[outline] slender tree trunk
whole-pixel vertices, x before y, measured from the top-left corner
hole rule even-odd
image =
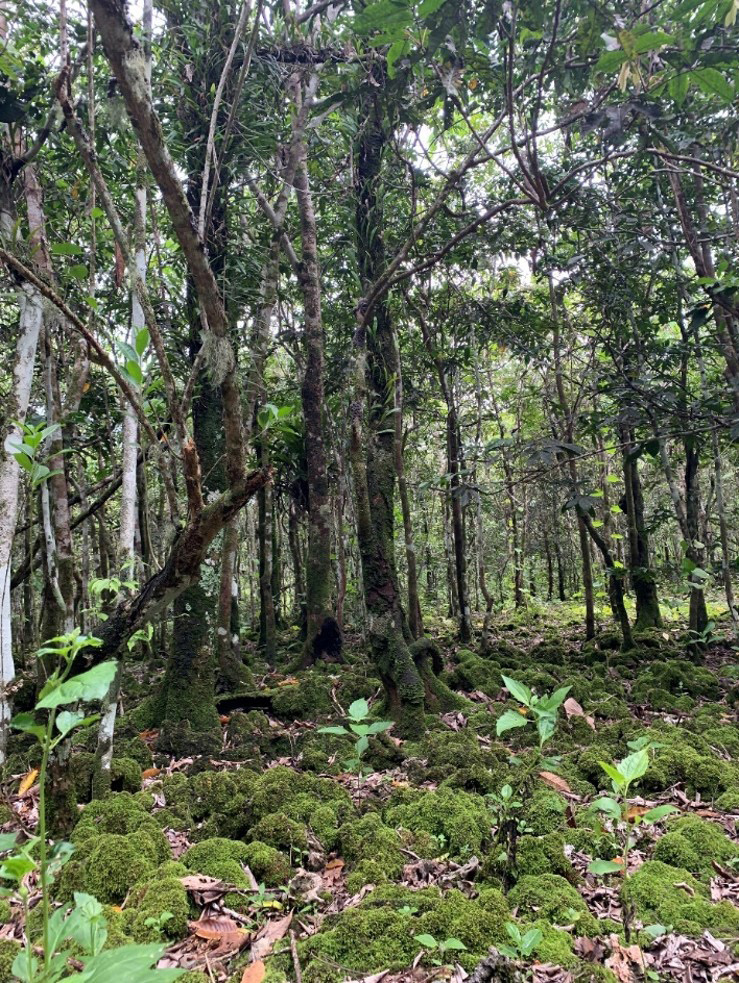
[[[629,546],[629,569],[636,602],[636,629],[660,628],[662,623],[655,577],[650,565],[649,545],[644,512],[644,502],[637,461],[633,455],[633,434],[625,427],[621,427],[621,435],[625,489],[625,510],[627,519]]]
[[[301,135],[295,179],[295,188],[300,218],[302,252],[299,273],[304,312],[305,369],[301,389],[305,431],[308,491],[308,548],[306,566],[306,603],[307,629],[303,658],[303,665],[311,664],[322,653],[315,649],[325,621],[334,616],[331,607],[331,504],[329,495],[324,410],[324,332],[321,310],[321,291],[318,258],[316,221],[309,181],[305,137]],[[295,95],[296,113],[300,108],[300,97]]]

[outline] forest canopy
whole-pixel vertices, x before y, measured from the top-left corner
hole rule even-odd
[[[739,167],[737,162],[738,0],[136,0],[0,0],[0,630],[0,981],[126,983],[217,983],[466,980],[727,980],[739,969],[739,611],[735,597],[739,558]]]

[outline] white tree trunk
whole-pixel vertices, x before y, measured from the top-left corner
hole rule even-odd
[[[43,304],[41,296],[29,284],[18,289],[20,317],[13,375],[13,389],[7,412],[8,425],[5,429],[0,457],[0,764],[4,763],[11,709],[7,688],[16,676],[13,658],[10,592],[12,546],[18,511],[20,480],[20,468],[15,458],[9,450],[9,446],[20,441],[22,432],[20,425],[25,419],[30,397],[37,346],[43,319]]]

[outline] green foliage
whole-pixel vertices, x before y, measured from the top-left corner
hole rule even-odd
[[[496,731],[499,736],[509,730],[527,726],[530,721],[534,722],[539,738],[540,749],[552,736],[556,731],[558,711],[570,690],[570,686],[562,687],[547,696],[537,696],[529,687],[522,683],[503,675],[502,679],[505,687],[523,709],[518,711],[508,710],[497,720]]]
[[[346,726],[339,725],[319,728],[319,733],[353,736],[357,738],[354,744],[354,756],[344,762],[348,770],[356,771],[360,779],[363,771],[362,759],[369,747],[369,738],[386,731],[393,725],[393,721],[374,721],[370,723],[364,723],[370,715],[369,703],[364,698],[355,701],[349,706]]]

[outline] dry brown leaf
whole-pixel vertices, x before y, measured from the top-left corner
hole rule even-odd
[[[646,814],[649,810],[647,806],[633,805],[627,810],[625,818],[628,820],[632,820],[640,817]]]
[[[159,733],[158,729],[150,729],[142,731],[138,735],[142,741],[146,741],[155,739]]]
[[[190,922],[190,928],[197,937],[207,939],[223,939],[224,937],[233,935],[236,933],[242,934],[238,924],[231,918],[224,916],[209,916],[194,922]]]
[[[253,962],[255,962],[267,956],[271,951],[275,942],[283,938],[287,932],[292,920],[292,911],[281,919],[266,922],[259,931],[258,935],[251,948],[250,956]]]
[[[570,697],[564,701],[563,708],[568,719],[573,716],[582,717],[593,730],[595,730],[595,722],[593,717],[585,713],[581,705],[574,698]]]
[[[157,767],[150,767],[152,768],[145,769],[142,773],[142,780],[156,777],[161,773],[161,769]]]
[[[20,782],[18,793],[19,797],[25,795],[34,784],[39,774],[39,770],[35,768],[29,771]]]
[[[570,786],[564,779],[554,773],[547,771],[540,771],[538,774],[541,779],[555,789],[568,794],[573,794]]]
[[[290,686],[299,684],[299,680],[294,677],[289,677],[285,679],[278,682],[277,685],[279,687]]]
[[[266,974],[266,969],[263,960],[258,960],[245,969],[242,976],[241,983],[261,983]]]
[[[325,866],[325,870],[328,871],[344,868],[345,862],[342,858],[336,858],[327,862]]]

